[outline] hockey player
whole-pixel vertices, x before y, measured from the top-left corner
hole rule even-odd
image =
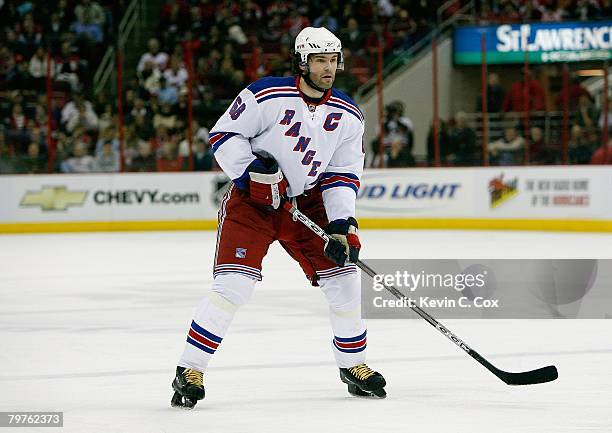
[[[325,28],[307,27],[295,39],[295,77],[267,77],[254,82],[241,92],[211,130],[210,140],[217,163],[233,181],[221,204],[212,289],[199,305],[188,332],[186,347],[177,367],[173,387],[172,405],[191,408],[204,396],[203,373],[226,333],[236,310],[250,299],[256,282],[262,279],[261,264],[270,244],[277,239],[291,257],[297,261],[312,284],[320,286],[329,304],[333,338],[330,344],[343,381],[352,395],[385,397],[385,379],[365,364],[366,326],[360,315],[360,280],[354,263],[358,258],[360,245],[355,217],[355,203],[364,161],[362,142],[364,124],[363,113],[349,97],[332,88],[336,71],[344,69],[341,41]],[[326,244],[303,225],[293,221],[291,215],[280,207],[283,197],[288,197],[306,215],[325,229],[332,239]]]

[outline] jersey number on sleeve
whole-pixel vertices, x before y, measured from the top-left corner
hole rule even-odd
[[[237,120],[238,118],[246,108],[246,104],[242,102],[242,100],[240,96],[238,96],[234,102],[229,112],[230,116],[233,120]]]

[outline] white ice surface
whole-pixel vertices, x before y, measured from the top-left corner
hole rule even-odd
[[[277,247],[272,248],[264,264],[264,278],[250,303],[240,311],[205,376],[207,397],[191,412],[170,408],[170,384],[192,314],[205,289],[210,286],[215,237],[214,232],[168,232],[156,233],[70,234],[0,236],[0,411],[64,411],[64,432],[95,433],[130,432],[286,432],[429,432],[510,433],[612,432],[612,320],[448,320],[448,327],[501,369],[512,370],[531,369],[555,363],[561,375],[556,382],[528,387],[507,387],[422,320],[386,320],[368,321],[368,363],[386,376],[388,399],[375,401],[351,398],[339,380],[329,344],[330,334],[326,303],[318,289],[310,287],[295,264]],[[362,231],[363,258],[612,258],[612,235],[466,231]],[[15,431],[56,431],[24,428]]]

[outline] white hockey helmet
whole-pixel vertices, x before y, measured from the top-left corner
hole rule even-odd
[[[311,54],[334,53],[339,53],[337,70],[344,70],[344,61],[341,41],[334,34],[324,27],[305,27],[296,37],[294,49],[296,56],[299,56],[300,66],[308,66],[308,56]]]

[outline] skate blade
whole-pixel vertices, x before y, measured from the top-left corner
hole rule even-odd
[[[177,392],[175,392],[171,400],[171,406],[185,410],[192,410],[195,406],[198,400],[193,400],[189,398],[184,397]]]
[[[369,391],[365,391],[353,384],[348,384],[348,392],[352,395],[356,397],[374,399],[381,399],[386,398],[387,395],[385,390],[382,388],[377,390]]]

